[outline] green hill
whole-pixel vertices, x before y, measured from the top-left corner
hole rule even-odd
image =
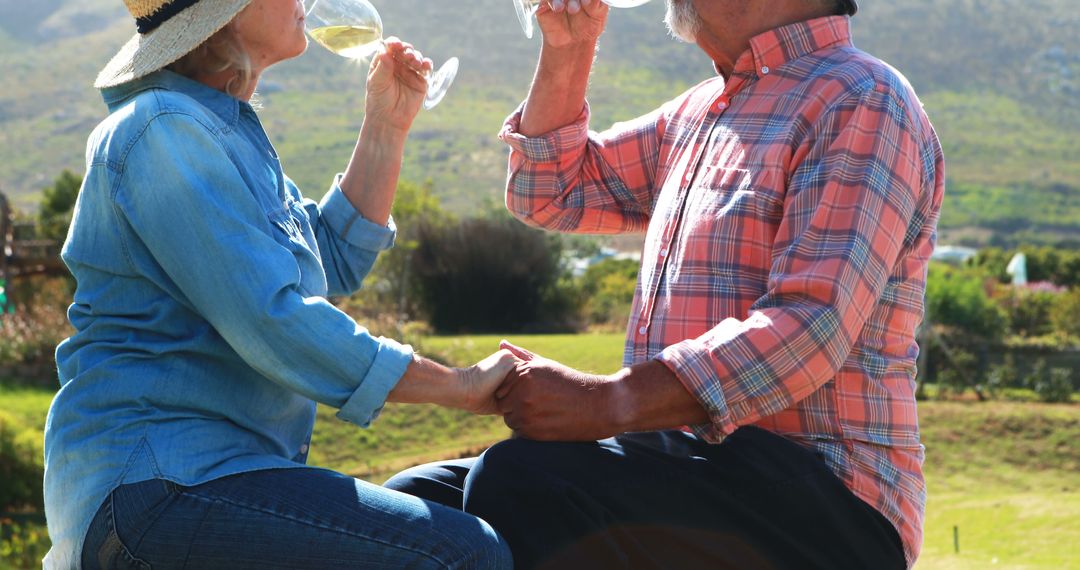
[[[1075,32],[1080,22],[1073,0],[1041,0],[1018,6],[1007,0],[905,0],[864,6],[854,24],[856,44],[896,66],[913,82],[941,135],[947,156],[950,190],[942,223],[942,241],[1009,245],[1019,240],[1061,244],[1080,244],[1080,105],[1080,37]],[[379,1],[387,32],[411,40],[439,62],[454,54],[463,60],[462,72],[443,106],[418,118],[406,157],[405,179],[431,180],[446,205],[459,212],[499,201],[505,170],[505,148],[495,137],[503,119],[526,94],[539,42],[523,38],[508,0],[472,0],[467,4],[426,0]],[[105,112],[91,84],[97,71],[134,30],[119,0],[43,0],[34,3],[0,0],[0,72],[6,80],[0,98],[0,187],[22,207],[32,208],[41,190],[64,168],[81,171],[85,137]],[[364,70],[314,47],[305,56],[270,70],[261,87],[262,115],[292,177],[312,196],[320,194],[333,173],[345,165],[362,119]],[[708,60],[695,48],[669,39],[661,22],[665,3],[659,0],[637,9],[613,11],[610,27],[602,42],[590,96],[598,128],[646,111],[712,73]]]

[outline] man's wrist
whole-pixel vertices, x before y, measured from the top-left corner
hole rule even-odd
[[[708,413],[697,399],[665,364],[657,360],[651,360],[619,371],[607,377],[605,401],[609,403],[606,409],[609,423],[623,432],[668,429],[684,425],[692,425],[709,421]]]
[[[631,368],[624,368],[604,378],[603,387],[603,401],[605,405],[605,422],[617,433],[622,433],[634,430],[638,411],[635,396],[632,389],[632,385],[628,380],[631,373]]]

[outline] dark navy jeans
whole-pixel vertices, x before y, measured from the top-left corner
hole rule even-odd
[[[499,569],[512,567],[510,554],[503,540],[483,521],[471,515],[326,470],[306,469],[278,469],[252,472],[231,476],[193,487],[183,487],[161,479],[120,486],[107,499],[93,521],[83,550],[82,561],[84,569],[342,569],[373,568],[388,569],[422,568]]]
[[[385,486],[465,510],[486,520],[509,542],[517,568],[554,570],[649,568],[732,570],[773,569],[905,569],[906,562],[897,530],[881,514],[851,493],[817,455],[787,439],[756,427],[743,427],[720,444],[710,444],[680,431],[629,434],[598,442],[548,443],[514,438],[496,445],[477,458],[421,466],[404,472],[387,481]]]

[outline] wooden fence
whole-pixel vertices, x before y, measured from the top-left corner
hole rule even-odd
[[[17,280],[36,275],[65,275],[67,270],[60,258],[61,241],[38,239],[33,223],[16,222],[8,198],[0,191],[0,285],[4,290],[4,303],[0,307],[0,315],[10,306],[14,306],[17,300],[13,298],[15,289],[11,284]]]

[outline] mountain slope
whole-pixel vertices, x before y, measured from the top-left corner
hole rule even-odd
[[[1013,0],[902,0],[865,6],[854,20],[856,44],[898,67],[916,86],[944,142],[950,185],[963,190],[947,198],[943,236],[969,242],[1008,241],[1017,236],[1044,242],[1080,241],[1080,117],[1080,37],[1076,33],[1080,19],[1072,0],[1035,0],[1021,4]],[[471,0],[467,3],[427,0],[378,1],[387,32],[413,41],[438,63],[453,54],[462,58],[462,73],[442,106],[419,116],[407,150],[405,179],[434,181],[436,191],[452,209],[464,212],[486,202],[498,204],[505,170],[505,147],[494,138],[503,119],[525,95],[535,63],[538,41],[523,38],[508,0]],[[0,95],[0,187],[22,207],[32,208],[41,190],[64,168],[82,171],[85,137],[105,112],[91,84],[97,71],[134,30],[119,0],[0,0],[0,74],[7,79]],[[261,87],[262,116],[291,176],[312,196],[319,195],[334,173],[345,165],[362,119],[364,69],[313,47],[306,55],[269,71]],[[711,74],[710,62],[695,48],[668,39],[662,24],[663,2],[659,0],[634,10],[614,10],[600,50],[590,93],[596,128],[640,114]],[[1054,212],[1029,207],[1021,224],[1002,223],[1018,216],[1012,204],[1054,203]],[[1007,197],[981,206],[971,197],[982,194]]]

